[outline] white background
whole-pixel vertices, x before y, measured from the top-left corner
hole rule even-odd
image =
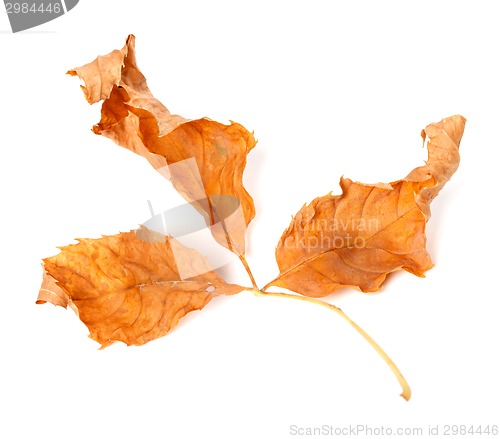
[[[376,427],[423,427],[449,424],[500,425],[498,223],[500,92],[500,29],[495,1],[359,2],[113,1],[82,0],[68,15],[24,33],[11,34],[6,14],[0,14],[0,97],[1,283],[0,438],[289,438],[291,424],[299,427],[365,425]],[[340,175],[368,183],[399,179],[424,161],[420,132],[427,124],[458,113],[469,119],[461,146],[462,162],[459,170],[433,204],[427,243],[435,265],[424,280],[405,272],[392,275],[380,294],[342,291],[327,299],[338,305],[378,341],[399,366],[414,391],[410,403],[399,397],[400,388],[390,371],[368,344],[335,314],[308,304],[273,298],[255,298],[250,292],[215,300],[201,312],[189,314],[171,334],[140,348],[116,344],[101,351],[72,311],[35,303],[42,275],[40,261],[77,237],[95,237],[132,229],[149,218],[148,199],[157,211],[182,203],[167,182],[142,159],[89,131],[99,118],[99,104],[88,106],[79,88],[79,80],[64,73],[122,45],[128,33],[136,34],[138,62],[154,94],[173,112],[189,118],[208,117],[223,122],[234,120],[255,131],[259,144],[250,155],[244,183],[256,201],[257,215],[249,230],[249,262],[261,287],[278,274],[273,249],[291,217],[304,203],[331,191],[338,193]],[[235,264],[228,279],[247,285],[246,274]]]

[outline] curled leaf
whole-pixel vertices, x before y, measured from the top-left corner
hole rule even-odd
[[[226,283],[210,269],[207,259],[194,250],[185,247],[172,238],[165,238],[142,229],[139,238],[134,231],[95,239],[80,239],[78,244],[62,247],[60,253],[44,260],[45,274],[37,303],[49,302],[61,306],[71,306],[90,331],[90,337],[105,347],[120,340],[128,345],[141,345],[166,334],[189,312],[202,309],[213,297],[238,293],[244,288]],[[182,276],[182,272],[193,274],[189,279]]]
[[[433,266],[426,248],[425,225],[430,215],[429,204],[456,170],[459,162],[458,149],[466,120],[460,116],[453,116],[438,123],[429,125],[423,132],[429,137],[429,158],[426,165],[411,172],[407,178],[387,184],[381,183],[373,185],[358,183],[342,178],[340,182],[343,194],[334,196],[330,194],[316,199],[302,207],[280,239],[276,251],[276,257],[280,272],[279,276],[264,288],[273,285],[289,289],[311,297],[325,296],[343,287],[353,287],[365,292],[378,291],[389,273],[402,268],[420,277]]]
[[[135,37],[130,34],[123,48],[99,57],[91,63],[69,71],[69,75],[78,76],[84,81],[83,91],[87,100],[90,104],[103,100],[100,122],[93,128],[94,133],[105,136],[122,146],[146,158],[160,173],[168,178],[181,195],[204,215],[209,227],[222,222],[222,226],[212,231],[217,242],[239,255],[244,254],[244,236],[246,228],[255,215],[254,202],[243,186],[242,179],[247,155],[256,143],[253,135],[238,123],[222,124],[206,118],[191,121],[170,113],[164,105],[154,97],[148,87],[144,76],[137,66],[135,52]],[[227,224],[223,222],[227,216],[227,202],[221,202],[221,196],[236,200],[238,214],[232,216],[232,220]]]
[[[428,151],[428,158],[426,165],[416,168],[409,173],[406,179],[412,181],[421,181],[425,180],[431,176],[435,179],[435,184],[431,187],[423,189],[417,196],[417,203],[428,220],[430,217],[430,204],[444,186],[447,183],[458,168],[460,161],[459,146],[463,133],[466,120],[462,116],[456,115],[438,122],[430,124],[423,130],[421,134],[424,141],[428,139],[427,147]]]

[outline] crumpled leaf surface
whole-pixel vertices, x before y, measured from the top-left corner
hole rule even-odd
[[[60,253],[44,260],[45,273],[37,303],[49,302],[61,306],[73,308],[90,331],[90,337],[105,347],[120,340],[128,345],[141,345],[166,334],[189,312],[202,309],[213,297],[238,293],[245,288],[232,284],[228,284],[212,271],[206,258],[194,250],[182,246],[178,241],[141,229],[139,238],[135,231],[94,239],[80,239],[78,244],[62,247]],[[197,273],[204,273],[188,279],[182,279],[179,274],[179,265],[192,267]]]
[[[395,270],[403,269],[419,276],[432,267],[431,259],[426,249],[425,225],[430,215],[430,203],[457,169],[459,161],[459,146],[466,120],[460,116],[453,116],[438,123],[430,124],[423,132],[423,136],[428,138],[428,160],[424,166],[415,169],[405,179],[387,184],[380,183],[373,185],[358,183],[342,177],[340,184],[343,194],[334,196],[330,194],[315,199],[296,214],[287,230],[283,234],[275,251],[280,272],[279,276],[265,287],[278,286],[312,297],[323,297],[343,287],[353,287],[365,292],[370,292],[379,290],[387,275]]]
[[[242,177],[246,162],[246,156],[256,143],[253,134],[237,123],[226,125],[205,118],[189,121],[180,116],[171,114],[163,104],[153,96],[147,85],[145,78],[137,66],[135,52],[135,37],[130,34],[123,48],[99,57],[90,63],[69,71],[69,75],[78,76],[86,83],[82,88],[88,102],[92,104],[103,99],[100,122],[92,128],[94,132],[109,138],[118,144],[146,158],[157,170],[168,178],[183,197],[203,213],[208,225],[214,225],[227,217],[227,203],[220,202],[220,196],[235,197],[241,208],[242,221],[225,227],[224,231],[213,232],[218,242],[236,253],[244,253],[244,235],[246,228],[255,215],[254,202],[243,186]],[[165,166],[184,162],[170,173]],[[189,159],[195,159],[194,166]]]
[[[421,135],[424,141],[428,138],[428,159],[424,166],[418,167],[411,171],[405,179],[412,181],[423,181],[431,176],[436,180],[435,185],[423,189],[416,197],[417,203],[428,220],[430,217],[430,205],[432,201],[457,170],[460,162],[459,146],[463,133],[466,120],[461,116],[457,115],[429,125],[422,131]]]

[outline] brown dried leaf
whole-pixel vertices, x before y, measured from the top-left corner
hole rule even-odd
[[[135,37],[130,34],[123,49],[114,51],[107,55],[99,57],[91,63],[69,71],[70,75],[79,76],[84,82],[83,90],[87,100],[91,104],[104,99],[101,112],[101,121],[92,129],[96,133],[109,138],[118,144],[144,157],[163,175],[169,178],[181,195],[204,215],[208,226],[223,222],[223,229],[214,229],[213,233],[218,242],[238,254],[244,254],[244,236],[246,228],[255,215],[254,202],[241,183],[246,161],[246,156],[256,143],[253,135],[237,122],[226,125],[205,118],[189,121],[180,116],[171,114],[164,105],[153,96],[148,87],[145,78],[137,66],[135,55]],[[221,197],[225,200],[232,197],[237,203],[238,211],[226,225],[223,220],[228,216],[227,201],[221,201]]]
[[[72,306],[90,331],[90,337],[106,347],[116,341],[121,341],[129,345],[141,345],[168,333],[184,315],[192,311],[202,309],[213,297],[238,293],[245,288],[225,283],[210,267],[206,258],[194,250],[182,246],[178,241],[141,229],[138,237],[134,231],[111,236],[106,236],[99,239],[80,239],[78,244],[62,247],[59,254],[44,260],[45,274],[37,303],[49,302],[61,306]],[[183,271],[197,275],[186,279],[179,274]]]
[[[365,292],[378,291],[389,273],[402,268],[420,277],[433,266],[426,248],[425,225],[430,215],[429,204],[457,169],[459,160],[458,148],[464,130],[465,120],[462,116],[454,116],[430,125],[423,132],[428,138],[429,158],[425,166],[415,169],[405,179],[387,184],[380,183],[373,185],[358,183],[342,178],[340,182],[343,194],[334,196],[330,194],[316,199],[306,205],[296,214],[287,230],[283,234],[275,253],[281,275],[265,287],[273,285],[289,289],[311,297],[323,297],[343,287],[355,287]]]

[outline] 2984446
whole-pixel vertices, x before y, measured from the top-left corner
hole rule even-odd
[[[5,3],[6,10],[7,14],[60,14],[62,11],[62,7],[60,2],[54,2],[40,3],[40,4],[32,2],[31,3],[25,2],[13,2],[9,3]]]
[[[498,425],[443,425],[443,435],[448,436],[463,436],[472,437],[473,435],[482,436],[480,435],[489,436],[497,436],[499,432],[499,428]]]

